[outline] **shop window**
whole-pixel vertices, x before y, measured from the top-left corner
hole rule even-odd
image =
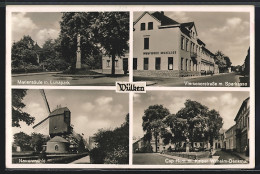
[[[144,70],[148,70],[149,64],[149,59],[148,58],[144,58]]]
[[[110,67],[110,60],[107,60],[107,62],[106,66],[109,67]]]
[[[184,45],[185,47],[184,43],[185,45],[184,41],[184,37],[182,36],[181,36],[181,49],[184,50]]]
[[[173,70],[173,57],[168,57],[168,70]]]
[[[145,30],[145,23],[141,23],[141,30]]]
[[[133,58],[133,70],[137,70],[137,58]]]
[[[148,30],[153,30],[153,22],[149,22],[148,25]]]
[[[144,38],[144,49],[149,49],[149,38]]]
[[[161,58],[160,57],[156,57],[155,68],[156,70],[160,70],[161,62]]]
[[[184,68],[183,63],[184,59],[182,57],[181,60],[181,70],[185,69]]]

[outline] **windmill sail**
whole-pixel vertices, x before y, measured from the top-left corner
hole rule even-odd
[[[46,118],[35,125],[34,124],[33,129],[35,129],[35,131],[43,134],[44,134],[46,131],[48,135],[49,133],[49,121],[48,117],[51,112],[50,113],[50,109],[45,93],[43,89],[40,89],[40,92],[43,98],[44,102],[48,115]]]
[[[40,89],[40,92],[43,98],[45,105],[46,109],[47,109],[49,115],[51,113],[49,105],[45,94],[44,89]]]

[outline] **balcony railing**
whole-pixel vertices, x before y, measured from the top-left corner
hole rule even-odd
[[[190,52],[191,58],[195,58],[196,60],[197,57],[197,53],[193,52]]]

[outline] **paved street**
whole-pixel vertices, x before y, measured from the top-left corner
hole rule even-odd
[[[247,162],[247,161],[240,157],[236,155],[231,152],[219,151],[218,151],[214,154],[218,156],[219,156],[219,161],[215,164],[221,164],[225,163],[230,164],[246,164]]]
[[[165,159],[168,158],[155,153],[134,153],[133,156],[133,164],[144,164],[161,165],[165,165]]]
[[[231,85],[236,85],[235,82],[237,83],[241,83],[245,84],[248,80],[246,78],[240,75],[236,75],[235,73],[229,73],[227,74],[219,74],[211,76],[190,77],[176,78],[169,78],[149,77],[142,77],[136,76],[134,77],[134,81],[147,81],[156,83],[152,86],[170,86],[168,87],[175,86],[195,87],[207,87],[205,86],[212,87],[229,87],[227,86],[233,87],[237,87]]]
[[[105,76],[107,77],[82,77],[78,76],[72,77],[60,77],[56,75],[58,74],[32,74],[34,75],[30,75],[14,76],[12,78],[12,84],[14,85],[36,85],[35,84],[23,84],[23,82],[35,81],[39,84],[36,84],[37,85],[46,85],[53,86],[51,85],[61,86],[59,85],[66,86],[111,86],[115,86],[115,82],[118,81],[129,81],[129,77],[127,76],[120,75],[113,77]],[[44,84],[45,80],[47,82]]]

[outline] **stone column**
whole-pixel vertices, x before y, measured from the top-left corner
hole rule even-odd
[[[77,37],[77,51],[76,52],[77,56],[76,69],[81,69],[81,55],[80,40],[80,34],[78,34]]]

